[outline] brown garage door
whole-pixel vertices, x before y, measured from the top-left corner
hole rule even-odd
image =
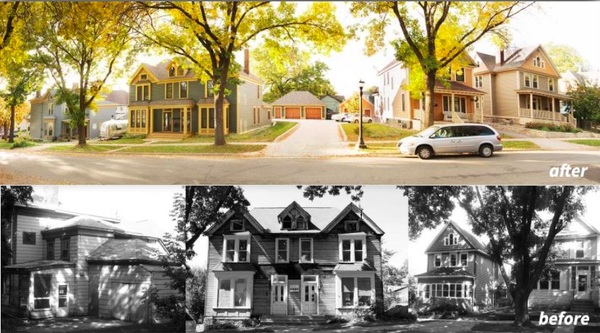
[[[306,108],[305,111],[307,120],[308,119],[321,119],[322,117],[322,109],[320,108]]]
[[[364,112],[365,115],[371,117],[372,117],[372,114],[371,109],[365,109]]]
[[[275,118],[279,118],[277,119],[281,118],[281,108],[277,107],[276,109],[275,107]]]
[[[301,117],[301,115],[300,108],[285,108],[285,118],[288,119],[300,119]]]

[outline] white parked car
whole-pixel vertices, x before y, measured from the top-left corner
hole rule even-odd
[[[339,113],[331,116],[331,119],[339,122],[341,121],[343,122],[348,116],[349,118],[349,113]]]
[[[346,118],[344,121],[351,123],[359,123],[360,119],[360,114],[358,113],[354,113],[349,116],[351,117]],[[373,121],[374,120],[370,117],[363,114],[362,117],[363,124],[364,123],[372,123]]]
[[[501,143],[501,136],[496,130],[489,126],[481,124],[450,124],[452,125],[433,126],[413,136],[407,137],[401,140],[397,143],[397,147],[403,155],[416,155],[423,159],[429,159],[437,154],[458,153],[477,153],[483,157],[491,157],[495,151],[500,151],[504,148]]]

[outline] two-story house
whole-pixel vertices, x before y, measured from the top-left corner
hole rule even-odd
[[[78,135],[78,128],[70,126],[70,117],[67,112],[66,104],[62,103],[57,103],[56,98],[57,94],[57,90],[49,90],[42,94],[37,94],[36,97],[30,100],[31,105],[31,109],[29,117],[31,138],[45,141],[66,140],[76,139]],[[125,91],[115,90],[98,98],[97,107],[95,111],[90,109],[86,110],[86,124],[85,129],[87,138],[98,138],[102,122],[112,119],[117,119],[122,116],[123,109],[126,105],[126,101],[123,100],[123,96],[127,94]]]
[[[375,102],[375,112],[384,122],[400,124],[405,127],[419,129],[424,118],[425,102],[423,98],[415,98],[407,88],[410,81],[410,69],[398,60],[393,60],[377,73],[379,81],[378,86],[378,92]],[[484,98],[484,92],[474,86],[473,70],[476,64],[466,52],[463,57],[464,68],[448,68],[445,82],[436,79],[434,93],[434,121],[452,121],[453,114],[462,119],[470,121],[481,121],[481,104]]]
[[[197,134],[213,134],[216,125],[215,100],[212,81],[202,82],[193,69],[179,64],[172,60],[166,60],[157,65],[141,64],[130,79],[129,106],[129,121],[128,132],[134,134],[144,134],[153,137],[179,138]],[[272,116],[270,107],[262,102],[262,80],[249,72],[249,51],[245,50],[244,66],[237,77],[243,82],[238,85],[227,85],[228,94],[225,98],[223,119],[224,133],[242,133],[270,125]]]
[[[541,121],[559,123],[570,123],[575,125],[575,119],[570,115],[564,116],[560,111],[571,98],[559,92],[559,79],[562,77],[542,45],[528,47],[500,50],[497,55],[491,55],[479,52],[475,53],[478,66],[474,71],[475,87],[485,92],[489,98],[484,99],[483,106],[484,117],[488,121],[495,121],[502,120],[523,124],[534,121]]]
[[[287,207],[255,208],[249,211],[239,212],[230,211],[206,232],[209,239],[207,264],[208,268],[205,313],[207,319],[240,319],[252,316],[343,315],[351,313],[355,308],[368,308],[375,300],[383,298],[381,239],[384,233],[360,208],[351,203],[343,209],[318,207],[302,207],[294,201]]]
[[[491,259],[485,246],[473,235],[453,222],[449,222],[433,240],[426,250],[427,260],[427,272],[416,275],[420,296],[423,302],[435,306],[443,304],[453,304],[458,305],[468,310],[473,310],[474,307],[490,305],[494,302],[495,290],[504,283],[498,267]]]
[[[124,320],[142,323],[153,323],[161,320],[155,312],[155,307],[146,300],[150,288],[156,288],[161,296],[176,295],[177,291],[170,289],[167,284],[171,279],[164,274],[162,258],[167,252],[160,239],[128,231],[116,219],[83,215],[46,206],[32,204],[15,208],[8,234],[12,252],[10,264],[2,268],[2,311],[15,315],[34,319],[87,315],[95,317]]]
[[[599,288],[598,281],[600,265],[600,251],[598,244],[600,233],[595,227],[579,218],[575,218],[569,225],[556,236],[554,246],[560,253],[557,259],[553,262],[554,268],[548,275],[543,277],[532,292],[529,299],[529,306],[533,308],[546,308],[550,307],[568,310],[584,310],[576,307],[586,307],[590,310],[599,306]]]

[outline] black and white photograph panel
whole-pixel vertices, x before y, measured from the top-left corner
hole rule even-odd
[[[185,328],[184,306],[185,298],[185,260],[179,260],[184,252],[184,244],[177,235],[176,221],[171,215],[184,201],[184,186],[2,186],[2,332],[183,332]]]
[[[410,240],[409,275],[416,284],[410,306],[419,319],[427,318],[431,320],[426,326],[435,327],[437,322],[451,320],[451,326],[457,331],[508,332],[599,332],[600,263],[598,242],[600,238],[600,195],[598,187],[554,186],[550,187],[459,186],[455,187],[404,187],[409,200],[409,234]]]
[[[262,328],[268,331],[334,330],[355,325],[381,321],[376,324],[394,326],[399,322],[390,320],[402,310],[407,311],[408,301],[407,257],[408,253],[408,201],[401,189],[390,186],[199,186],[187,188],[188,203],[190,208],[187,247],[190,258],[188,263],[194,275],[192,285],[205,287],[188,289],[187,300],[195,320],[187,326],[189,331]]]

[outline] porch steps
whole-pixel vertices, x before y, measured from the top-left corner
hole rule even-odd
[[[575,312],[589,313],[594,311],[594,304],[592,300],[574,300],[571,304],[571,306],[570,311]]]
[[[279,316],[262,316],[261,321],[261,325],[276,325],[280,326],[293,325],[319,325],[326,324],[327,320],[327,316],[309,315],[283,315]]]

